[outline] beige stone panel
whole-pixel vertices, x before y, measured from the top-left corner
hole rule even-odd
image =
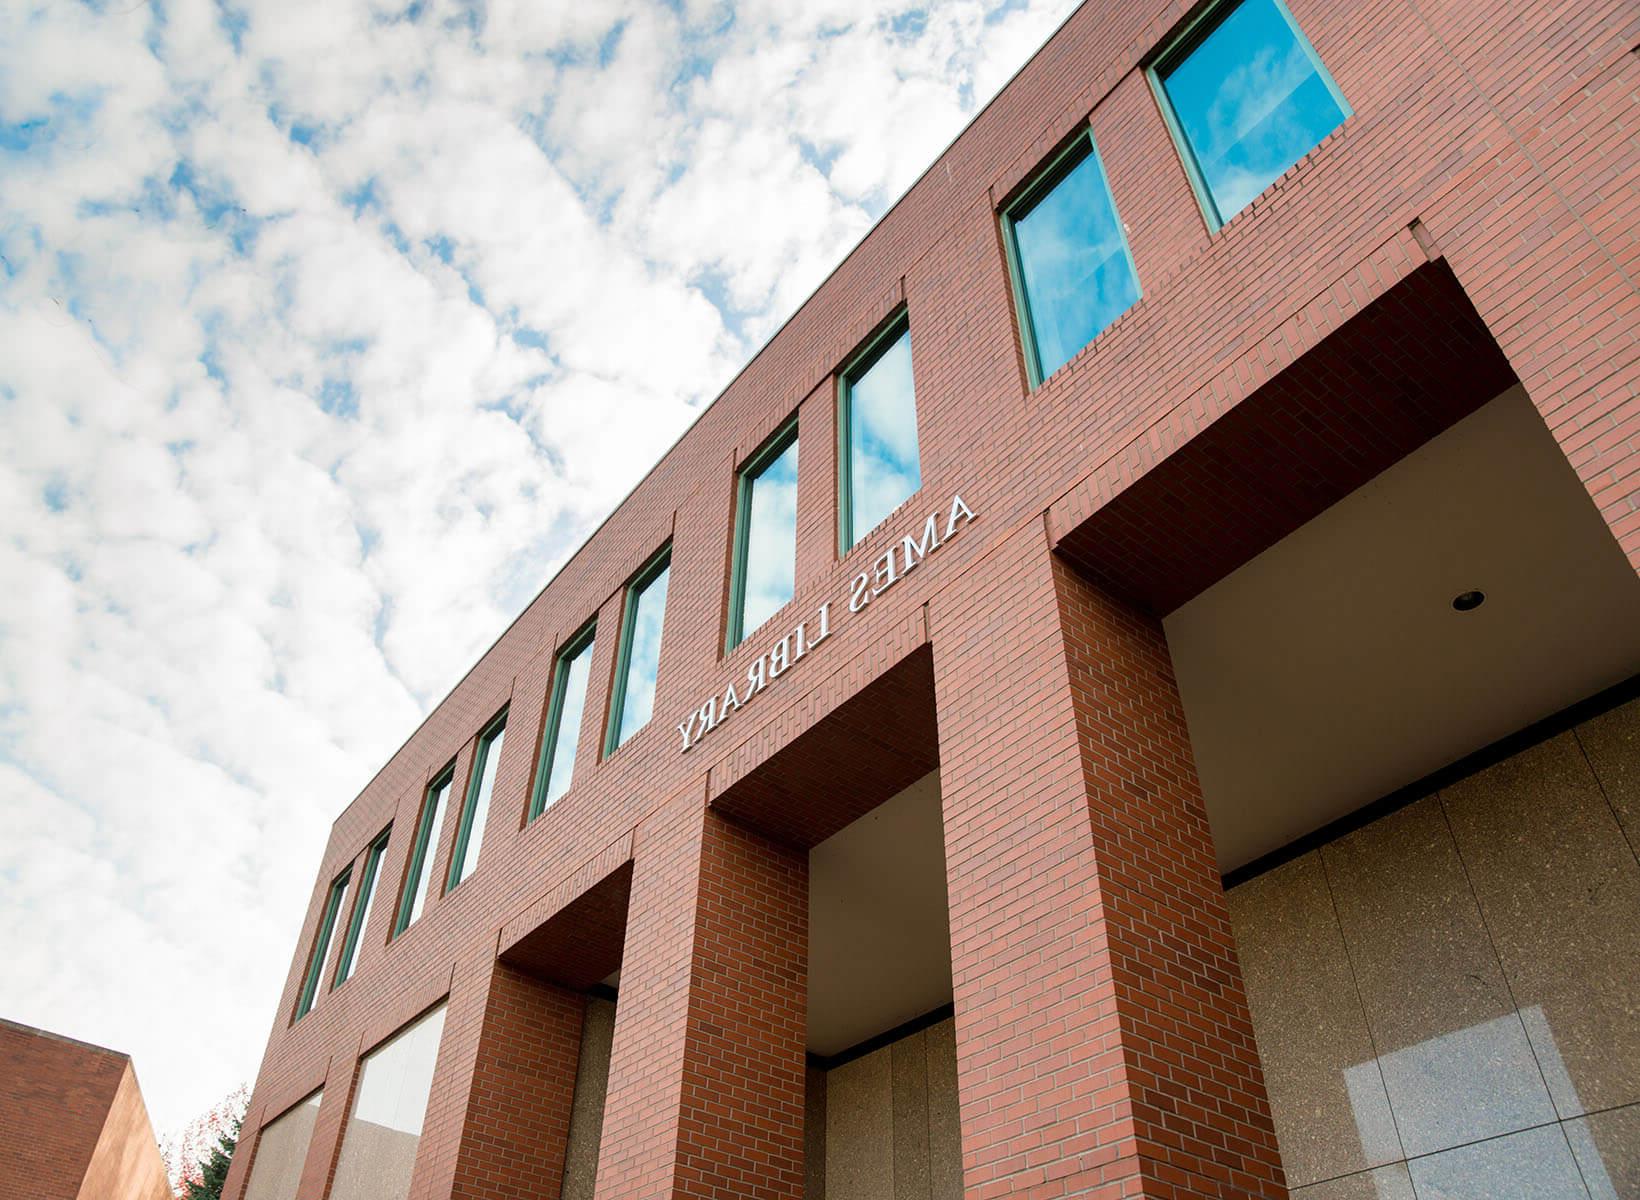
[[[1554,1120],[1555,1115],[1437,798],[1432,795],[1327,845],[1321,851],[1399,1134],[1407,1156],[1422,1155]]]
[[[1636,699],[1583,723],[1574,732],[1592,765],[1604,792],[1627,835],[1631,846],[1640,844],[1640,699]]]
[[[957,1066],[954,1019],[947,1019],[926,1030],[926,1054],[928,1070],[928,1121],[931,1200],[963,1200],[961,1131],[957,1086]]]
[[[810,1066],[806,1068],[805,1091],[805,1200],[825,1200],[825,1161],[827,1138],[826,1122],[827,1102],[827,1073],[818,1067]]]
[[[1405,1164],[1397,1163],[1344,1177],[1293,1189],[1291,1193],[1292,1200],[1416,1200],[1411,1180]]]
[[[925,1031],[918,1031],[893,1043],[890,1048],[892,1067],[894,1148],[893,1152],[894,1200],[930,1200],[930,1178],[928,1126],[928,1071]]]
[[[1575,738],[1569,732],[1537,745],[1444,791],[1441,797],[1512,992],[1561,1118],[1640,1101],[1640,870]]]
[[[243,1200],[295,1200],[312,1133],[323,1095],[322,1090],[295,1106],[264,1127],[257,1142],[250,1178]]]
[[[892,1047],[887,1047],[832,1069],[828,1075],[826,1114],[826,1200],[894,1200]]]
[[[331,1196],[337,1200],[394,1200],[408,1195],[420,1139],[419,1135],[372,1122],[353,1120],[348,1126]]]
[[[1283,1163],[1290,1188],[1351,1174],[1403,1157],[1325,878],[1319,854],[1312,852],[1230,890],[1228,902]]]
[[[594,1192],[607,1089],[616,1004],[604,998],[589,998],[586,1003],[566,1153],[561,1200],[591,1200]]]
[[[1555,1123],[1503,1137],[1482,1141],[1414,1160],[1408,1164],[1418,1200],[1585,1200],[1589,1198],[1560,1125]]]
[[[1564,1129],[1583,1178],[1593,1200],[1633,1200],[1640,1195],[1640,1104],[1581,1117],[1566,1123]]]

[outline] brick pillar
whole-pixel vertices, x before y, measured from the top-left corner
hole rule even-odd
[[[967,577],[931,607],[952,940],[965,1184],[969,1196],[1283,1197],[1285,1188],[1227,911],[1166,644],[1158,623],[1095,591],[1048,552],[1041,528],[1026,525],[998,549],[1008,567]]]
[[[537,979],[497,961],[491,979],[477,1049],[470,1095],[455,1164],[452,1197],[509,1200],[524,1195],[540,1200],[556,1200],[561,1191],[578,1063],[585,1001],[582,995]]]
[[[807,966],[807,857],[693,807],[675,804],[639,830],[596,1187],[598,1200],[695,1197],[797,1200],[803,1193]]]

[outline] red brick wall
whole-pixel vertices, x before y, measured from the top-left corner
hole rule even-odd
[[[1020,625],[1017,573],[1032,573],[1031,605],[1051,604],[1040,535],[1046,515],[1080,495],[1094,501],[1074,519],[1048,522],[1061,537],[1425,263],[1444,260],[1539,409],[1632,561],[1640,564],[1640,142],[1628,135],[1640,114],[1640,16],[1626,0],[1499,9],[1475,0],[1291,0],[1292,9],[1355,111],[1350,120],[1219,232],[1207,231],[1139,65],[1187,12],[1191,0],[1118,0],[1083,7],[879,223],[340,815],[319,870],[251,1107],[251,1127],[326,1082],[314,1161],[330,1163],[359,1049],[448,993],[452,1023],[416,1182],[417,1195],[448,1194],[499,931],[630,837],[637,857],[626,954],[654,1020],[621,1015],[603,1163],[640,1195],[670,1186],[678,1136],[693,939],[703,804],[724,785],[749,776],[923,643],[948,665],[975,655],[1031,709],[1033,730],[942,687],[938,717],[951,816],[974,816],[947,833],[948,850],[973,864],[1034,862],[1029,887],[1096,887],[1056,855],[1091,836],[1068,666],[1038,645],[1058,616]],[[822,600],[835,600],[909,522],[961,493],[979,520],[685,756],[673,724],[767,648],[766,632],[722,654],[735,464],[796,411],[801,417],[797,599],[768,625],[777,637]],[[1133,249],[1144,298],[1042,387],[1026,391],[995,205],[1084,120],[1092,126]],[[354,977],[294,1026],[290,1017],[328,882],[392,822],[384,881],[401,881],[424,782],[452,758],[464,785],[477,730],[508,702],[511,723],[478,872],[390,944],[393,903],[377,904]],[[669,537],[674,549],[654,722],[600,762],[603,705],[590,703],[572,789],[543,818],[523,823],[554,648],[596,614],[601,624],[590,697],[608,697],[622,584]],[[834,370],[903,297],[911,317],[924,489],[841,559],[835,544]],[[970,1071],[964,1086],[971,1180],[1092,1170],[1092,1149],[1076,1141],[1069,1169],[994,1112],[1041,1100],[991,1090]],[[1067,980],[1061,1010],[1096,971],[1108,921],[1084,899],[1043,926],[1073,940],[1041,952]],[[957,1015],[964,1053],[1014,1055],[1006,1012],[990,1000]],[[1025,937],[975,909],[960,937]],[[1011,811],[1023,825],[985,819],[984,796],[1040,800]],[[952,903],[975,906],[1002,884],[981,872]],[[1119,1004],[1084,1031],[1125,1038]],[[1038,1087],[1057,1097],[1067,1085],[1047,1057]],[[1076,1103],[1115,1103],[1078,1081]],[[455,821],[433,865],[443,878]]]
[[[511,1200],[524,1194],[542,1200],[557,1200],[562,1186],[585,1003],[583,996],[535,979],[520,971],[498,963],[491,981],[464,1128],[457,1157],[452,1195],[475,1200]]]
[[[128,1060],[78,1194],[79,1200],[174,1200],[168,1176],[134,1070]]]
[[[0,1020],[0,1200],[76,1200],[88,1176],[105,1183],[129,1186],[130,1192],[110,1191],[109,1197],[146,1199],[140,1180],[123,1169],[123,1156],[145,1134],[155,1162],[159,1156],[127,1055]],[[117,1136],[104,1145],[102,1135],[119,1098],[119,1111],[114,1114]],[[135,1159],[130,1166],[137,1171],[143,1164]]]

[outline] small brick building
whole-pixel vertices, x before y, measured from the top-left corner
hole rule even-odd
[[[1308,1197],[1312,1200],[1640,1196],[1640,578],[1640,13],[1616,0],[1510,8],[1461,0],[1138,0],[1083,5],[888,213],[587,542],[335,821],[226,1188],[230,1200],[487,1197]]]
[[[0,1019],[0,1200],[172,1200],[166,1172],[129,1055]]]

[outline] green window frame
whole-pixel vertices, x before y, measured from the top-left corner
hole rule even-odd
[[[1246,0],[1215,0],[1200,11],[1166,42],[1161,50],[1145,68],[1145,74],[1209,230],[1216,234],[1236,213],[1222,214],[1209,186],[1194,145],[1182,126],[1166,83],[1167,76],[1189,58]],[[1285,21],[1299,48],[1307,54],[1318,76],[1341,110],[1340,124],[1354,114],[1353,110],[1321,58],[1284,0],[1269,0],[1273,7]]]
[[[394,936],[401,934],[419,918],[431,893],[430,880],[433,855],[437,853],[437,842],[449,805],[449,793],[453,790],[454,766],[453,761],[434,776],[425,789],[409,866],[406,875],[395,926]]]
[[[1033,390],[1058,368],[1044,372],[1036,324],[1027,288],[1017,226],[1079,166],[1091,159],[1120,240],[1121,249],[1133,279],[1135,293],[1132,304],[1137,304],[1143,293],[1131,247],[1090,127],[1085,126],[1031,176],[1028,183],[1003,207],[1000,216],[1010,283],[1024,351],[1029,387]],[[1093,341],[1128,308],[1116,314],[1065,360],[1073,357]]]
[[[745,628],[745,609],[752,495],[754,486],[765,470],[798,444],[798,418],[794,415],[770,436],[759,449],[742,464],[736,476],[736,497],[729,614],[725,651],[734,649],[753,630]],[[795,565],[795,537],[792,551]]]
[[[479,734],[445,889],[447,894],[475,872],[487,823],[500,756],[504,744],[507,710],[503,709]]]
[[[876,525],[861,529],[855,529],[854,426],[854,388],[903,337],[910,338],[909,311],[902,305],[858,350],[838,374],[837,452],[838,470],[838,523],[839,555],[845,554]],[[914,444],[913,453],[916,458],[917,478],[912,489],[901,502],[920,489],[920,447]],[[917,424],[914,377],[910,399],[914,431]]]
[[[579,726],[572,731],[571,752],[567,765],[558,762],[557,749],[573,667],[582,654],[588,655],[588,678],[586,687],[590,689],[590,658],[596,646],[596,621],[595,617],[567,640],[555,656],[547,718],[543,725],[536,772],[527,819],[533,821],[571,786],[576,757],[573,750],[580,733]],[[562,788],[553,790],[554,772],[560,765],[569,773],[564,779]],[[581,714],[584,718],[585,697],[583,693]]]
[[[671,547],[670,542],[653,556],[639,571],[625,589],[622,620],[619,637],[614,687],[606,727],[603,752],[605,757],[614,753],[624,741],[648,723],[648,717],[623,733],[633,662],[633,649],[640,603],[651,594],[650,589],[670,569]],[[664,626],[666,596],[664,586],[660,598],[661,621]]]
[[[313,947],[294,1019],[299,1020],[313,1009],[317,999],[320,980],[334,935],[337,918],[346,901],[352,874],[351,865],[333,880],[329,888],[321,921]]]
[[[357,960],[357,952],[371,912],[382,860],[387,847],[391,831],[390,827],[373,841],[367,849],[359,885],[342,945],[332,984],[333,990],[352,976]]]

